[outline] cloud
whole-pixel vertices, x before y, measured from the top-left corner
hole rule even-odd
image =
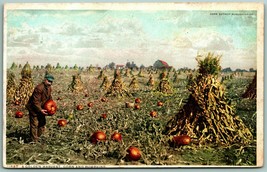
[[[98,13],[98,14],[100,13],[104,13],[107,11],[105,10],[86,10],[88,11],[80,10],[82,11],[76,10],[70,11],[66,10],[60,11],[62,10],[56,10],[52,11],[48,12],[50,13],[43,12],[45,13],[41,13],[37,14],[43,17],[50,18],[50,17],[55,18],[61,20],[63,19],[64,21],[67,17],[67,19],[71,17],[87,17],[88,15],[92,15]]]
[[[24,50],[21,50],[19,51],[18,52],[17,54],[23,55],[28,53]]]
[[[25,24],[24,22],[23,27],[18,28],[14,28],[12,27],[8,29],[7,40],[7,46],[10,47],[29,47],[33,45],[39,44],[40,42],[40,34],[35,29],[35,28],[30,27],[26,22]]]
[[[74,53],[74,49],[72,48],[62,48],[60,43],[56,42],[52,44],[48,44],[37,46],[34,50],[35,52],[39,54],[50,55],[56,55],[63,56],[72,55]],[[57,47],[59,48],[56,48]]]
[[[182,48],[192,48],[193,45],[189,38],[185,37],[176,37],[173,43],[175,47]]]
[[[145,35],[139,22],[135,20],[123,19],[120,20],[109,16],[105,16],[97,25],[97,27],[88,28],[84,30],[85,35],[83,35],[80,37],[76,37],[75,43],[74,47],[79,48],[127,48],[142,48],[146,47],[149,41],[146,34]]]
[[[40,40],[39,35],[37,34],[21,34],[19,35],[8,35],[7,44],[8,47],[30,47],[30,46],[35,44],[39,44]]]
[[[221,66],[225,68],[226,67],[230,67],[233,69],[238,69],[236,68],[245,69],[253,68],[256,69],[257,67],[257,61],[256,56],[250,56],[254,54],[249,51],[240,49],[241,50],[234,50],[227,52],[224,53],[221,60]]]
[[[41,26],[38,30],[39,32],[44,33],[49,33],[50,31],[50,29],[49,28],[45,26]]]
[[[156,60],[160,59],[165,61],[176,68],[185,67],[195,68],[197,66],[195,58],[199,50],[203,49],[212,51],[218,53],[223,53],[222,65],[226,67],[242,66],[247,67],[250,65],[255,66],[256,52],[256,44],[249,49],[237,49],[234,38],[229,36],[230,34],[219,32],[216,27],[207,27],[201,28],[197,27],[183,28],[178,28],[178,33],[168,40],[161,39],[157,36],[153,37],[150,32],[145,32],[145,25],[142,25],[141,21],[136,18],[118,18],[111,15],[104,15],[99,22],[89,26],[83,26],[83,23],[79,24],[74,22],[57,23],[57,25],[40,25],[32,26],[24,22],[21,28],[11,28],[8,31],[8,61],[15,60],[22,61],[26,59],[31,59],[31,63],[44,65],[48,62],[52,63],[58,61],[63,65],[76,63],[81,66],[87,66],[91,64],[98,64],[102,66],[106,65],[113,61],[117,64],[124,64],[128,61],[133,61],[138,65],[142,64],[146,66],[152,65]],[[174,14],[171,22],[182,23],[191,22],[191,18],[187,13],[183,13],[175,18]],[[57,13],[56,17],[61,18],[63,22],[67,18],[65,14]],[[168,20],[168,16],[166,17],[161,16],[161,20]],[[182,20],[181,16],[188,16]]]
[[[231,37],[223,35],[213,31],[209,32],[196,33],[192,41],[193,43],[193,48],[198,49],[204,49],[214,51],[218,51],[223,50],[228,51],[232,49],[234,49],[233,41]]]
[[[22,35],[15,37],[13,41],[16,42],[22,42],[26,44],[32,44],[39,43],[40,39],[39,41],[39,35],[37,34],[28,34],[26,35]]]
[[[182,48],[192,48],[198,50],[199,50],[203,49],[213,51],[228,51],[235,48],[233,42],[233,38],[227,35],[226,35],[213,31],[217,29],[213,28],[188,28],[182,30],[177,34],[173,38],[172,42],[175,47]]]
[[[61,25],[60,28],[59,33],[65,35],[71,36],[76,35],[84,35],[84,30],[83,28],[78,26],[74,23],[65,23]]]
[[[137,19],[117,18],[116,18],[109,16],[105,16],[92,31],[93,32],[109,34],[122,35],[120,34],[129,35],[134,35],[132,34],[139,35],[143,33],[143,32],[141,24]]]
[[[28,47],[31,45],[28,43],[20,42],[16,42],[11,40],[8,40],[7,45],[7,47]]]
[[[21,63],[26,61],[26,60],[30,61],[33,65],[44,65],[48,63],[48,62],[52,64],[58,62],[62,65],[76,64],[80,66],[88,66],[91,64],[95,65],[97,64],[102,67],[112,62],[119,64],[126,64],[127,61],[133,61],[139,66],[142,64],[146,66],[154,65],[152,64],[158,59],[166,61],[170,65],[176,68],[180,68],[184,67],[195,68],[197,67],[197,63],[195,59],[197,54],[198,50],[191,48],[175,48],[170,44],[163,42],[162,44],[158,44],[157,48],[153,47],[143,48],[129,48],[125,49],[113,48],[60,48],[47,52],[46,51],[50,48],[41,48],[37,51],[32,50],[32,48],[22,47],[17,48],[13,47],[8,49],[8,62],[11,63],[14,61]],[[235,49],[236,50],[224,51],[215,52],[221,54],[222,54],[221,64],[223,68],[227,67],[231,67],[232,69],[239,68],[244,68],[248,69],[252,67],[256,69],[256,60],[255,51],[251,50]],[[49,46],[53,46],[52,44]]]
[[[211,36],[212,38],[207,42],[206,42],[207,44],[206,45],[207,49],[218,50],[230,50],[232,48],[231,43],[232,42],[231,39],[225,39],[217,35],[213,35]]]
[[[27,11],[28,12],[20,10],[15,10],[17,11],[12,11],[8,12],[8,17],[28,17],[26,18],[31,17],[31,13],[30,13]]]
[[[86,36],[88,37],[83,37],[79,39],[75,40],[73,47],[76,48],[103,48],[104,46],[103,40],[100,38],[97,37],[99,36]]]

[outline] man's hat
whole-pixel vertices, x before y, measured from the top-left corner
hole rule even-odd
[[[48,74],[46,76],[45,74],[45,79],[47,79],[49,81],[53,82],[54,78],[52,75]]]

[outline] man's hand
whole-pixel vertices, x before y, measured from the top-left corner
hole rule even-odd
[[[42,108],[41,113],[46,116],[47,114],[48,116],[47,110],[43,109]]]

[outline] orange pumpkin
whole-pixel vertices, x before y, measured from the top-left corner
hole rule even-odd
[[[59,120],[58,121],[58,126],[63,127],[67,125],[67,120],[65,119],[61,119]]]
[[[16,105],[20,105],[20,102],[19,101],[15,101],[14,104]]]
[[[127,151],[128,155],[127,153],[127,158],[130,160],[134,161],[138,161],[141,157],[141,151],[137,148],[133,146],[132,146],[128,148]]]
[[[135,101],[135,103],[141,103],[141,99],[140,98],[136,98]]]
[[[23,116],[23,112],[19,111],[18,110],[15,114],[15,118],[22,118]]]
[[[106,119],[107,118],[107,114],[103,113],[105,114],[101,114],[101,118]]]
[[[155,111],[151,111],[150,114],[150,116],[154,118],[155,117],[157,116],[157,112]]]
[[[93,106],[93,102],[89,102],[87,105],[89,106],[87,107],[92,107]]]
[[[94,145],[95,144],[100,141],[105,141],[106,139],[106,134],[104,132],[100,131],[97,131],[94,133],[93,134],[91,137],[91,141]]]
[[[50,115],[50,116],[55,114],[57,110],[57,106],[56,102],[52,100],[48,100],[44,105],[44,109],[47,110],[48,115]]]
[[[79,110],[83,110],[83,105],[77,105],[76,109]]]
[[[142,107],[138,104],[135,104],[134,107],[134,109],[138,110],[139,109]]]
[[[163,102],[159,101],[158,103],[157,101],[157,106],[163,106]]]
[[[120,133],[116,132],[114,132],[111,137],[111,141],[112,140],[119,142],[122,141],[122,135]]]
[[[187,135],[182,135],[178,136],[174,136],[173,139],[174,144],[177,145],[181,146],[190,144],[191,140],[191,138]]]
[[[102,102],[106,102],[107,100],[107,98],[103,97],[101,99]]]

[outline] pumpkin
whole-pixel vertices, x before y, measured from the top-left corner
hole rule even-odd
[[[23,116],[23,112],[19,111],[18,110],[15,114],[15,118],[22,118]]]
[[[100,141],[105,141],[106,139],[106,134],[104,132],[100,131],[97,131],[94,133],[93,134],[91,137],[91,141],[94,145],[95,144]]]
[[[141,151],[137,148],[133,146],[132,146],[128,148],[127,151],[128,155],[127,153],[127,158],[132,161],[138,161],[141,157]]]
[[[119,142],[122,141],[122,135],[120,133],[116,132],[114,132],[111,137],[111,140]]]
[[[44,105],[44,109],[47,110],[48,115],[50,115],[50,116],[55,114],[57,110],[57,106],[56,102],[50,99],[50,100],[47,101]]]
[[[190,144],[191,140],[191,138],[187,135],[182,135],[178,136],[174,136],[173,139],[174,144],[177,145],[181,146]]]
[[[63,127],[67,125],[67,120],[65,119],[61,119],[59,120],[58,121],[58,126]]]

